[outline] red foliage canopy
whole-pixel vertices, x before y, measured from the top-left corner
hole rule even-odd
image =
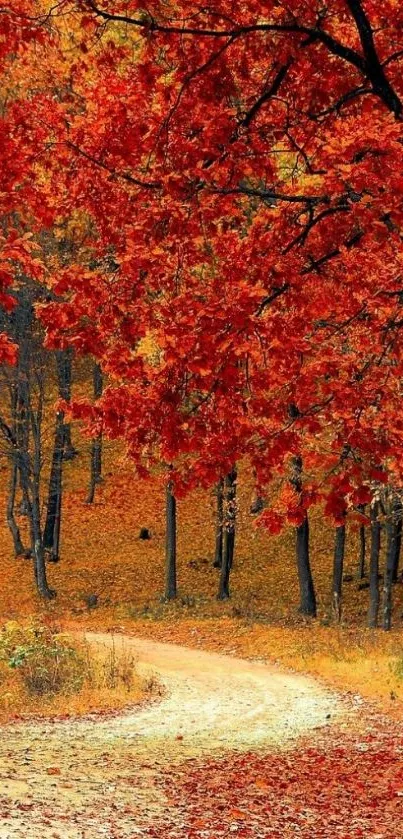
[[[50,13],[51,34],[45,50],[47,65],[55,67],[52,82],[32,52],[19,58],[41,84],[32,86],[27,110],[25,93],[6,116],[25,129],[19,144],[24,158],[35,140],[47,178],[36,177],[36,225],[49,226],[51,206],[56,220],[78,212],[90,220],[92,260],[64,269],[54,280],[55,301],[44,313],[51,343],[69,342],[96,355],[114,379],[100,405],[105,431],[125,438],[138,464],[148,465],[153,456],[177,467],[177,487],[200,481],[211,482],[245,454],[251,459],[261,485],[287,470],[290,457],[301,453],[310,481],[303,504],[307,506],[325,493],[328,512],[337,516],[343,498],[356,505],[365,485],[387,466],[394,480],[400,478],[402,431],[401,409],[402,350],[403,110],[403,8],[394,0],[379,4],[371,0],[299,0],[233,3],[224,0],[202,7],[184,0],[149,2],[146,13],[137,0],[66,0]],[[280,507],[295,515],[296,499],[287,488]],[[146,335],[154,353],[142,352]],[[66,51],[66,38],[75,44]]]

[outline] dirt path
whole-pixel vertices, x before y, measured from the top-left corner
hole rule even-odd
[[[94,839],[99,836],[114,839],[155,836],[152,827],[169,803],[157,782],[167,768],[184,761],[235,750],[243,752],[288,747],[301,735],[339,720],[345,711],[338,698],[311,679],[286,673],[275,667],[167,644],[115,636],[116,647],[124,646],[137,655],[139,671],[146,675],[155,674],[165,687],[166,693],[162,700],[140,710],[109,719],[72,721],[52,723],[18,724],[0,729],[0,839]],[[89,634],[86,639],[92,644],[111,645],[111,635]]]

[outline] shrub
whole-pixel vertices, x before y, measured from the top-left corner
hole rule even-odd
[[[154,684],[145,684],[136,671],[135,661],[130,650],[120,643],[116,646],[113,636],[107,645],[90,645],[83,640],[77,640],[61,633],[56,628],[33,622],[24,625],[11,621],[0,630],[0,713],[33,713],[43,715],[50,713],[85,714],[93,711],[123,708],[130,701],[137,701],[154,691]]]
[[[52,628],[34,623],[24,626],[13,622],[5,625],[0,634],[0,662],[7,665],[12,669],[17,670],[25,687],[30,695],[39,695],[50,696],[60,693],[66,694],[76,693],[81,690],[85,676],[84,659],[69,640]]]
[[[124,649],[117,654],[114,641],[112,638],[112,647],[108,652],[102,663],[102,668],[101,683],[112,690],[122,686],[129,694],[133,688],[135,673],[135,659],[128,651]]]

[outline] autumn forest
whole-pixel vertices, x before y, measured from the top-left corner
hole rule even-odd
[[[403,836],[403,412],[403,8],[398,0],[216,0],[205,5],[179,0],[6,0],[0,8],[0,490],[2,566],[0,592],[0,836],[6,839],[135,839],[221,839],[232,835],[249,839],[398,839]]]

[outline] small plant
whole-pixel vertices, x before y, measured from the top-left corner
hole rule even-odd
[[[115,689],[122,685],[129,694],[133,686],[135,674],[135,658],[124,649],[117,654],[114,640],[112,637],[112,646],[102,664],[102,681],[105,686],[110,689]]]
[[[143,679],[143,687],[144,693],[150,696],[157,696],[162,697],[164,693],[164,689],[163,686],[155,674],[152,673]]]

